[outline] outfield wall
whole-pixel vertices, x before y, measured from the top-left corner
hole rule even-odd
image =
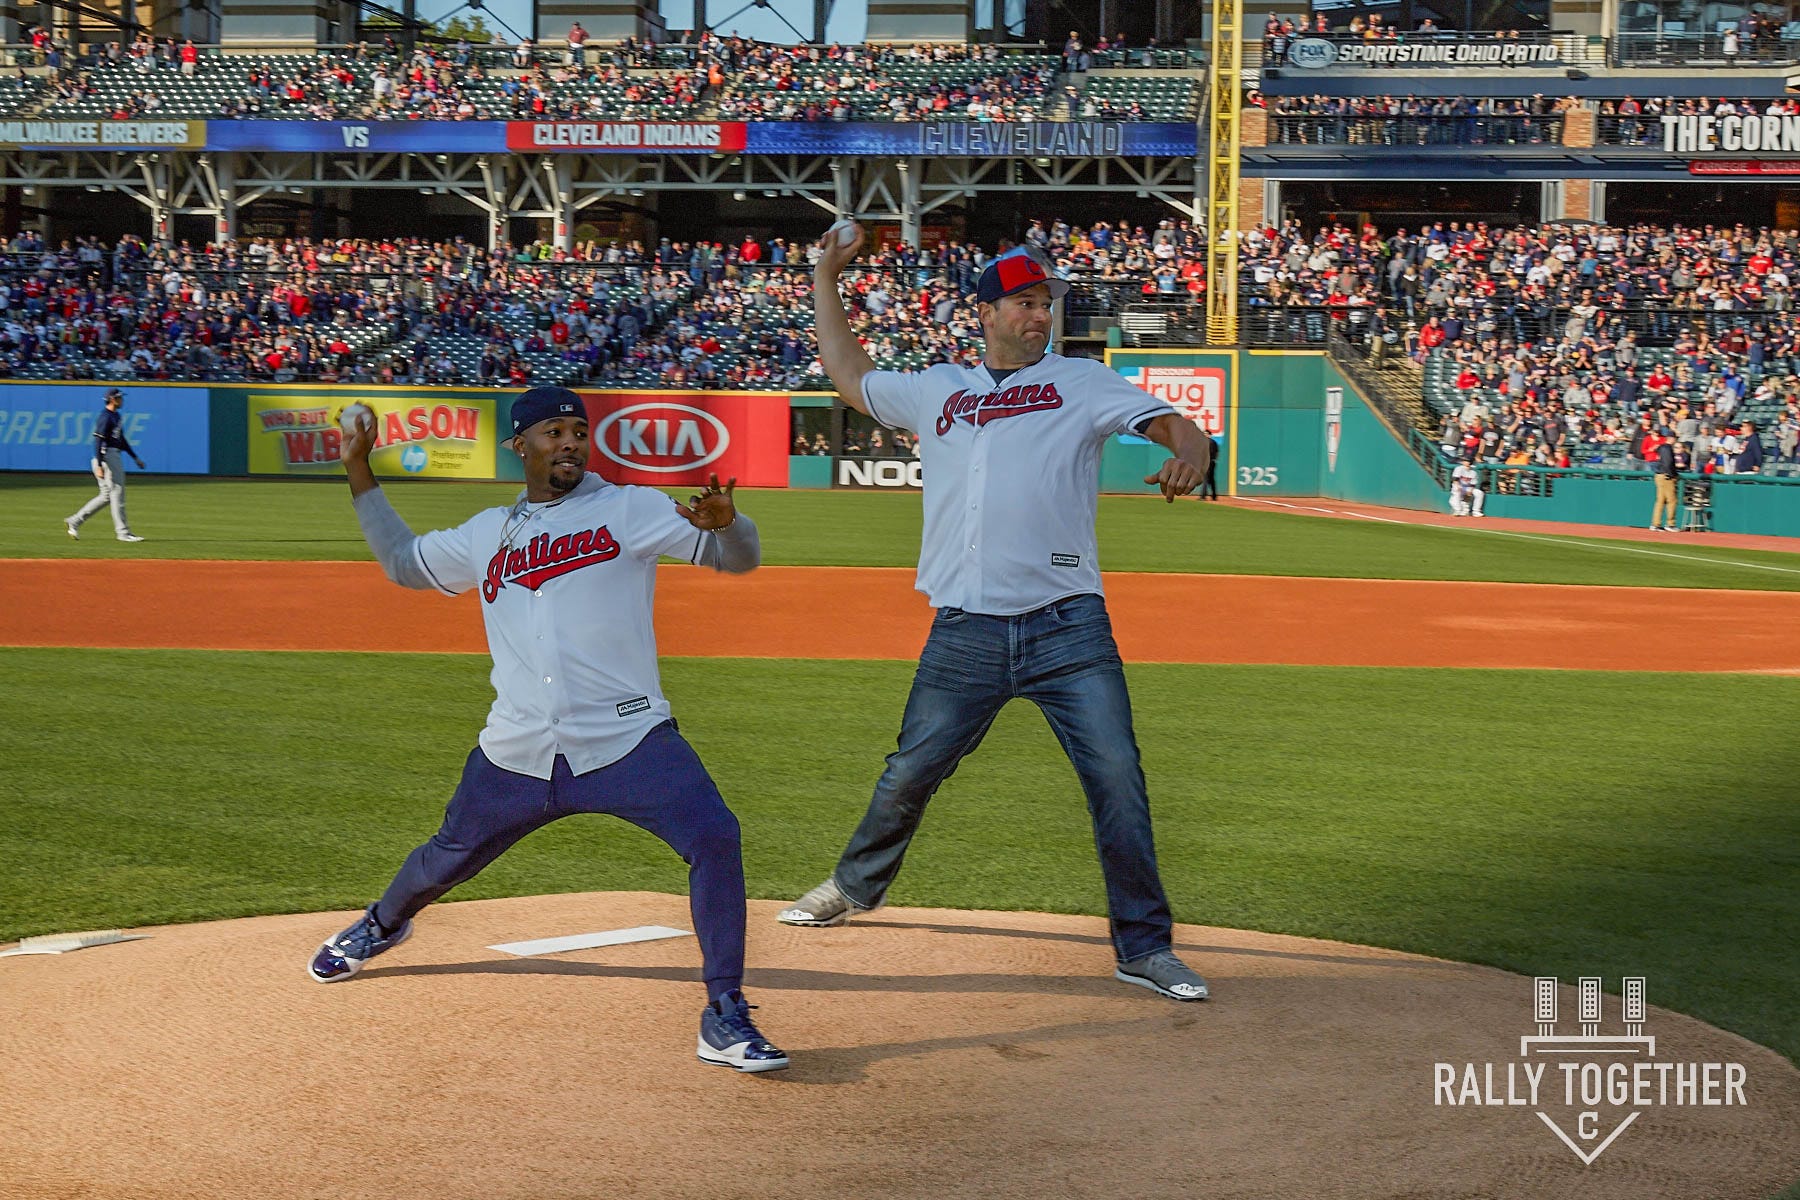
[[[123,384],[125,430],[153,473],[329,477],[341,473],[338,415],[353,400],[372,406],[379,421],[378,476],[521,481],[519,459],[505,447],[514,391],[303,384]],[[1203,426],[1220,444],[1219,488],[1239,497],[1313,497],[1446,512],[1448,464],[1420,465],[1403,438],[1321,351],[1111,349],[1106,363]],[[906,458],[834,458],[790,455],[795,410],[831,406],[833,398],[818,393],[583,390],[595,442],[590,467],[617,482],[685,487],[716,473],[750,487],[917,489],[919,464]],[[1517,470],[1483,466],[1488,515],[1623,526],[1646,524],[1655,492],[1649,475],[1573,468]],[[87,472],[93,426],[107,383],[0,382],[0,470]],[[1711,525],[1718,531],[1800,536],[1800,480],[1714,476]],[[1109,440],[1101,461],[1101,489],[1113,493],[1153,493],[1142,479],[1158,470],[1166,452],[1144,439],[1126,436]]]

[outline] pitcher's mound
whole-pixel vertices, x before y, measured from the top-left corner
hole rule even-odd
[[[773,902],[751,904],[749,993],[764,1031],[794,1057],[789,1071],[746,1077],[696,1061],[698,947],[691,937],[521,960],[484,948],[493,943],[646,925],[692,928],[684,898],[631,892],[440,904],[421,917],[413,939],[344,984],[319,986],[304,973],[311,951],[352,914],[289,916],[153,929],[151,939],[57,956],[0,959],[0,1113],[7,1197],[455,1198],[740,1197],[1402,1197],[1765,1198],[1800,1174],[1800,1074],[1776,1054],[1687,1018],[1653,1008],[1643,1032],[1657,1036],[1656,1061],[1743,1063],[1748,1107],[1646,1106],[1589,1167],[1535,1114],[1543,1108],[1586,1153],[1631,1110],[1599,1105],[1587,1140],[1552,1060],[1538,1106],[1434,1105],[1435,1063],[1495,1063],[1498,1101],[1532,1023],[1530,981],[1501,972],[1343,944],[1180,926],[1176,946],[1214,985],[1212,1002],[1185,1005],[1115,981],[1104,921],[1034,914],[891,909],[834,930],[778,927]],[[1576,1033],[1574,990],[1564,988],[1560,1032]],[[1607,996],[1606,1030],[1619,1032],[1617,996]]]

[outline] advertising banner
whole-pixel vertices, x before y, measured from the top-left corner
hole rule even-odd
[[[833,460],[831,487],[841,489],[907,491],[917,491],[922,489],[922,465],[919,459],[910,457],[838,457]]]
[[[696,122],[670,122],[515,121],[506,123],[506,148],[520,152],[553,152],[689,154],[742,151],[747,143],[744,123]]]
[[[1123,367],[1120,372],[1125,379],[1173,407],[1211,435],[1224,431],[1227,376],[1224,368],[1204,366],[1159,366],[1143,364]]]
[[[1294,67],[1316,70],[1334,67],[1439,67],[1458,68],[1485,67],[1550,69],[1562,66],[1561,48],[1555,43],[1492,39],[1472,40],[1362,41],[1302,36],[1288,48],[1287,62]]]
[[[88,472],[92,454],[94,430],[109,384],[58,385],[38,383],[0,385],[0,469],[12,470]],[[150,386],[120,383],[125,399],[120,412],[124,434],[152,472],[203,474],[209,470],[209,405],[207,388]]]
[[[1744,160],[1705,159],[1690,161],[1688,165],[1689,174],[1696,176],[1789,176],[1800,175],[1800,160]]]
[[[327,475],[340,474],[343,436],[338,420],[345,406],[356,401],[372,407],[377,419],[377,448],[371,456],[371,466],[378,476],[486,480],[495,478],[496,430],[495,400],[490,396],[466,393],[437,394],[396,392],[349,395],[338,389],[313,393],[304,388],[248,392],[245,403],[248,426],[247,471],[254,475]]]
[[[204,127],[205,146],[213,150],[339,153],[351,152],[502,153],[507,149],[506,122],[396,121],[337,122],[262,120],[195,122]]]
[[[789,397],[755,393],[677,391],[665,393],[635,392],[582,392],[589,415],[592,443],[589,467],[611,482],[661,487],[701,485],[712,473],[746,487],[786,487],[788,481]]]
[[[199,148],[206,144],[207,122],[180,120],[153,121],[73,120],[0,120],[0,146],[31,148],[174,149]]]
[[[1126,122],[1122,121],[853,123],[815,122],[397,121],[337,122],[250,120],[204,122],[0,122],[0,143],[43,145],[152,145],[205,147],[211,150],[334,153],[389,152],[446,153],[598,153],[687,154],[723,153],[986,157],[1190,157],[1198,151],[1197,127],[1192,122]]]
[[[1186,157],[1197,153],[1197,128],[1190,122],[1166,123],[1109,121],[1011,122],[936,121],[913,123],[847,123],[767,122],[748,125],[747,152],[769,154],[827,154],[883,156],[1016,157],[1104,157],[1117,156]]]
[[[1666,114],[1661,117],[1664,152],[1678,154],[1726,152],[1800,153],[1800,116],[1783,114],[1750,115],[1736,114]]]

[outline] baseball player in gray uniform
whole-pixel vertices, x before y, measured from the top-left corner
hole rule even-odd
[[[542,825],[577,812],[619,816],[665,841],[690,865],[690,903],[708,990],[696,1051],[702,1061],[750,1073],[786,1068],[789,1059],[758,1032],[742,991],[746,911],[739,824],[690,745],[680,736],[660,687],[653,624],[654,572],[660,555],[738,574],[757,567],[761,552],[755,524],[734,509],[731,484],[712,483],[684,507],[654,489],[616,486],[587,471],[591,432],[579,395],[554,386],[524,392],[512,407],[513,446],[523,462],[527,487],[515,504],[481,512],[459,527],[416,536],[388,503],[368,464],[374,425],[355,426],[346,436],[342,455],[363,534],[391,580],[404,586],[456,594],[479,588],[496,698],[437,834],[411,853],[386,891],[354,924],[322,944],[308,966],[313,979],[327,983],[350,979],[370,959],[409,938],[413,916]]]
[[[117,388],[112,388],[105,394],[103,410],[97,420],[94,433],[94,452],[91,468],[99,487],[98,494],[77,512],[64,520],[66,531],[71,538],[79,539],[79,527],[91,516],[110,505],[117,539],[134,544],[145,540],[132,532],[126,518],[124,456],[129,455],[141,471],[145,464],[132,447],[124,432],[120,413],[124,394]]]
[[[822,362],[846,403],[883,424],[917,434],[923,473],[924,525],[917,584],[937,611],[906,705],[895,753],[889,755],[868,809],[830,877],[778,916],[790,926],[830,926],[881,906],[933,793],[984,736],[1002,705],[1019,696],[1039,705],[1078,774],[1090,809],[1108,901],[1117,978],[1183,1002],[1206,999],[1209,987],[1172,951],[1172,917],[1156,865],[1149,806],[1124,675],[1102,594],[1095,525],[1102,445],[1113,434],[1134,432],[1170,448],[1173,455],[1151,478],[1169,501],[1192,492],[1205,476],[1213,444],[1197,426],[1097,362],[1047,352],[1053,305],[1069,288],[1026,252],[1000,256],[984,268],[975,291],[985,338],[985,361],[974,367],[940,364],[918,373],[877,371],[848,324],[838,291],[838,277],[864,240],[860,228],[847,246],[828,235],[815,268],[815,315]]]

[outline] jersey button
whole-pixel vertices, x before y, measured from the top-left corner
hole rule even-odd
[[[545,683],[547,684],[552,682],[552,676],[547,675],[543,677]]]
[[[541,598],[542,594],[541,590],[534,590],[532,594],[535,597]]]
[[[551,725],[560,725],[560,718],[553,717],[551,720]]]

